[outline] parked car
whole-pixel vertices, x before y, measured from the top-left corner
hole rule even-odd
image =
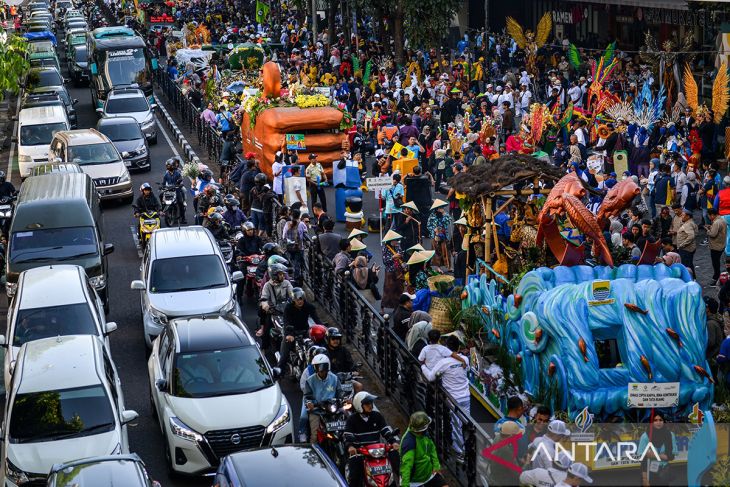
[[[139,416],[135,411],[125,409],[122,389],[113,360],[98,337],[91,335],[53,337],[26,343],[20,350],[6,402],[1,464],[7,486],[37,485],[46,481],[52,465],[85,457],[128,453],[129,449],[126,425]]]
[[[142,259],[141,280],[132,281],[131,288],[140,291],[145,341],[148,347],[152,347],[152,342],[160,333],[169,320],[175,317],[232,312],[240,316],[240,309],[235,294],[235,283],[243,281],[243,275],[240,271],[234,272],[230,278],[220,249],[210,232],[200,226],[157,229],[151,236]]]
[[[77,164],[88,174],[92,177],[102,200],[115,199],[119,198],[128,203],[132,202],[134,196],[129,173],[118,150],[107,137],[94,129],[82,129],[56,133],[50,145],[47,163],[58,163],[69,162]]]
[[[127,168],[150,171],[151,167],[150,153],[147,141],[136,120],[131,117],[115,117],[113,118],[103,118],[98,121],[97,126],[97,130],[107,136],[112,142],[120,153]]]
[[[52,467],[48,480],[47,487],[62,487],[101,486],[116,485],[128,487],[160,487],[159,482],[152,480],[147,472],[144,464],[138,455],[134,454],[116,455],[88,458],[57,464]]]
[[[33,68],[28,71],[27,82],[28,87],[32,89],[50,86],[62,86],[65,81],[57,69],[50,67],[43,67],[39,68]]]
[[[165,439],[166,457],[172,471],[190,474],[203,474],[213,471],[224,456],[240,450],[284,443],[291,440],[293,433],[291,409],[276,380],[275,375],[254,339],[250,336],[244,324],[236,316],[212,314],[171,320],[156,340],[148,364],[152,401]],[[229,414],[233,411],[245,411],[245,414]]]
[[[240,452],[232,454],[223,459],[215,477],[214,485],[221,485],[255,487],[287,487],[292,485],[292,480],[296,479],[295,484],[299,487],[347,487],[347,483],[340,473],[337,467],[318,445],[287,445],[285,446],[264,448]]]
[[[121,88],[113,89],[107,96],[103,108],[98,108],[97,111],[101,116],[105,118],[125,116],[126,117],[133,117],[138,123],[145,136],[152,145],[157,144],[157,128],[154,116],[153,109],[157,106],[149,104],[147,98],[140,89],[132,87],[133,88]]]
[[[109,353],[109,344],[108,335],[118,327],[115,322],[106,322],[103,303],[94,289],[88,285],[88,277],[82,267],[74,265],[54,265],[34,268],[21,272],[18,281],[18,291],[9,306],[8,314],[7,335],[0,335],[0,345],[8,349],[4,355],[5,389],[9,388],[10,379],[20,347],[29,342],[50,337],[87,334],[97,336],[102,339]]]

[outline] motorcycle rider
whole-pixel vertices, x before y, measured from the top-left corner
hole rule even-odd
[[[254,224],[248,221],[243,224],[244,235],[237,241],[237,249],[238,255],[246,256],[259,254],[262,246],[262,239],[256,234]],[[263,258],[262,262],[265,264],[268,260]]]
[[[195,218],[197,225],[203,221],[199,214],[199,204],[206,187],[212,183],[213,173],[208,169],[202,170],[197,179],[197,184],[190,189],[193,195],[193,204],[195,212]]]
[[[320,324],[315,324],[309,328],[309,337],[313,344],[321,347],[325,349],[325,353],[327,351],[326,344],[326,340],[327,328]]]
[[[216,241],[225,240],[230,238],[228,225],[225,222],[222,215],[218,212],[214,212],[208,217],[209,221],[209,225],[206,227],[211,233]]]
[[[274,264],[268,268],[269,279],[264,285],[259,299],[260,305],[260,326],[256,333],[257,336],[262,338],[262,348],[269,348],[270,340],[271,314],[281,311],[283,314],[283,308],[285,304],[291,297],[293,290],[291,283],[285,279],[286,271],[286,267],[280,264]]]
[[[266,175],[263,173],[257,173],[254,178],[254,187],[250,190],[249,197],[251,208],[250,218],[255,227],[258,231],[259,235],[263,233],[265,226],[265,221],[264,217],[262,196],[265,192],[263,186],[268,182]]]
[[[227,195],[224,200],[224,204],[226,209],[222,215],[224,219],[229,226],[234,229],[240,228],[247,220],[246,216],[240,208],[240,201],[231,195]]]
[[[374,401],[378,398],[365,391],[361,391],[354,396],[352,403],[355,412],[347,420],[344,432],[352,434],[344,436],[347,440],[345,446],[349,453],[348,466],[349,474],[347,480],[349,486],[358,487],[363,486],[364,459],[362,455],[358,455],[356,445],[365,445],[381,442],[381,437],[394,448],[387,453],[394,477],[399,471],[399,439],[395,433],[388,425],[383,415],[378,411],[374,410]]]
[[[315,370],[315,374],[309,377],[305,382],[304,401],[309,412],[310,440],[314,444],[318,443],[317,438],[317,434],[320,423],[320,416],[312,412],[316,406],[324,402],[335,398],[340,399],[343,395],[340,382],[338,377],[330,371],[330,361],[327,355],[317,355],[312,359],[312,364]]]
[[[198,205],[198,215],[200,218],[200,225],[208,215],[209,208],[214,208],[218,206],[222,206],[222,201],[219,195],[218,195],[216,186],[208,183],[199,198]]]
[[[284,310],[284,336],[280,348],[280,358],[277,366],[283,371],[288,363],[290,350],[294,343],[297,336],[302,337],[306,336],[309,330],[309,317],[316,323],[320,321],[317,314],[315,306],[305,300],[305,291],[300,287],[293,288],[291,303],[287,303]]]
[[[133,205],[134,215],[137,219],[143,213],[147,213],[152,211],[160,213],[161,211],[161,205],[157,197],[153,194],[152,189],[149,183],[145,182],[140,187],[140,194],[135,201]]]
[[[185,212],[185,196],[183,188],[183,177],[179,169],[179,158],[175,157],[166,160],[166,170],[161,181],[163,186],[176,186],[176,202],[181,225],[186,225],[187,224]]]
[[[264,256],[264,259],[262,259],[257,268],[256,274],[258,279],[263,279],[269,266],[268,262],[271,256],[281,256],[282,252],[278,244],[274,242],[268,242],[261,247],[261,250]]]
[[[330,327],[327,329],[326,342],[327,352],[331,362],[331,368],[333,373],[350,372],[354,372],[356,368],[351,355],[347,349],[341,345],[342,339],[342,333],[337,327]],[[363,386],[358,381],[352,380],[355,394],[363,390]]]
[[[0,170],[0,198],[5,197],[9,197],[15,195],[17,192],[14,186],[11,182],[7,181],[6,173]]]
[[[326,348],[321,346],[313,345],[307,350],[308,363],[307,367],[303,370],[299,380],[300,389],[301,389],[303,395],[305,392],[306,382],[308,378],[315,374],[315,370],[312,362],[315,356],[324,354],[326,356]],[[306,407],[306,403],[302,401],[301,407],[299,427],[298,433],[299,437],[299,441],[303,443],[307,441],[308,435],[308,411]]]

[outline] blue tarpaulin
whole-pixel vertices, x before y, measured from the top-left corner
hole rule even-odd
[[[53,42],[54,46],[57,45],[56,38],[54,34],[48,31],[44,31],[42,32],[37,32],[25,33],[23,37],[30,41],[45,40],[49,40]]]

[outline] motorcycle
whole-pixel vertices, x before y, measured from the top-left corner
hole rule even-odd
[[[341,385],[345,400],[351,400],[354,396],[354,381],[363,378],[356,372],[339,372],[335,375],[337,375]]]
[[[261,285],[259,277],[257,275],[258,266],[265,256],[258,254],[255,254],[247,256],[237,256],[237,267],[243,272],[245,277],[243,287],[244,285],[244,292],[248,298],[253,297],[255,292],[259,289]]]
[[[168,228],[178,224],[181,215],[178,215],[178,192],[180,188],[180,185],[164,185],[158,184],[160,191],[160,199],[163,209],[165,224]],[[185,207],[185,202],[182,203]]]
[[[315,414],[320,417],[319,427],[317,433],[317,441],[320,446],[330,458],[336,463],[341,464],[346,461],[346,452],[344,446],[343,436],[351,405],[346,403],[340,399],[334,398],[315,405],[314,409],[310,411],[310,414]]]
[[[13,202],[17,199],[17,195],[13,195],[11,196],[5,196],[0,199],[0,228],[2,231],[2,233],[7,235],[9,229],[13,214],[14,206]]]
[[[290,368],[292,378],[298,383],[302,373],[308,365],[307,355],[307,351],[310,347],[312,343],[310,339],[303,336],[296,335],[293,346],[290,347],[289,354],[288,364]],[[280,352],[276,350],[275,356],[278,363],[280,359]]]
[[[161,227],[160,217],[157,211],[148,211],[140,214],[139,217],[139,238],[141,246],[145,248],[153,232]]]
[[[218,240],[218,244],[225,262],[227,268],[231,270],[231,265],[233,258],[234,251],[234,247],[229,240]]]
[[[385,427],[377,436],[376,442],[367,441],[367,435],[372,438],[373,434],[360,435],[356,435],[352,433],[344,433],[343,437],[346,442],[354,445],[357,451],[357,455],[362,455],[364,471],[362,477],[364,486],[381,487],[387,487],[392,485],[396,485],[397,474],[393,475],[393,467],[389,459],[388,453],[393,450],[391,443],[398,443],[398,430],[394,430],[389,427]],[[380,443],[380,436],[387,439],[390,443]],[[347,470],[350,464],[346,464],[345,475],[349,478],[349,473]]]

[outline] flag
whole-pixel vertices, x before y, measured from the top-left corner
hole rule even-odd
[[[261,1],[257,0],[256,3],[256,23],[262,24],[267,21],[270,9],[269,5]]]

